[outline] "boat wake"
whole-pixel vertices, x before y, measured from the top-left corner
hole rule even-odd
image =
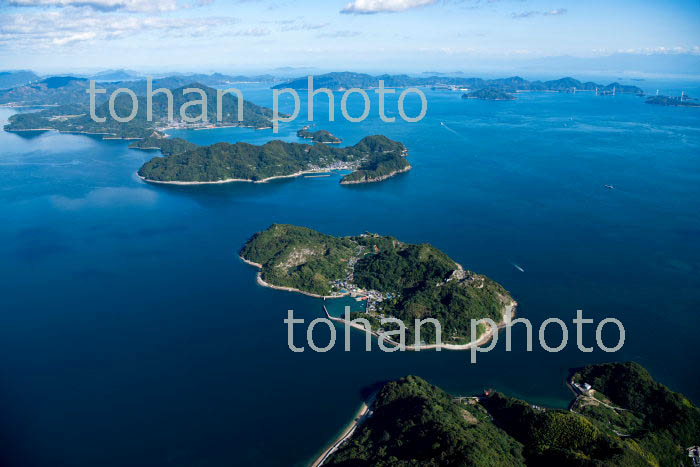
[[[515,263],[511,263],[515,268],[521,272],[523,272],[524,274],[525,271],[522,267]]]
[[[462,135],[456,131],[445,124],[445,122],[440,122],[440,125],[448,131],[458,136],[462,137]]]

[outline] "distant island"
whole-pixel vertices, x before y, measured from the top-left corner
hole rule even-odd
[[[648,104],[651,104],[665,106],[671,106],[694,107],[700,107],[700,102],[696,101],[698,100],[684,95],[680,97],[673,97],[661,95],[653,96],[647,98],[645,102]]]
[[[334,144],[338,144],[342,142],[342,140],[326,130],[320,130],[313,132],[309,130],[310,126],[306,126],[297,132],[298,137],[306,139],[310,139],[314,142],[319,143]]]
[[[314,76],[314,89],[327,88],[336,91],[343,91],[353,88],[373,89],[379,86],[379,80],[383,80],[385,87],[394,88],[422,86],[451,88],[455,90],[462,90],[466,89],[479,90],[487,88],[496,89],[504,92],[543,91],[567,92],[590,91],[603,95],[616,93],[625,94],[644,95],[644,91],[637,86],[625,85],[616,82],[605,85],[593,82],[582,82],[570,77],[546,81],[530,81],[518,76],[496,79],[491,79],[456,77],[436,75],[430,76],[414,77],[407,75],[371,75],[362,73],[346,72],[334,72]],[[274,86],[273,89],[291,88],[298,90],[308,90],[308,77],[300,77]]]
[[[262,182],[276,178],[293,177],[308,173],[327,172],[331,170],[354,170],[341,179],[341,184],[377,182],[411,169],[411,165],[406,158],[407,150],[403,144],[381,135],[367,136],[353,146],[340,148],[322,144],[309,145],[275,140],[260,146],[241,142],[232,144],[223,142],[207,146],[200,146],[178,138],[165,138],[161,133],[155,133],[145,139],[134,143],[130,147],[142,149],[160,149],[166,157],[156,157],[142,166],[137,174],[148,182],[180,184],[224,183],[237,181]]]
[[[243,121],[237,121],[238,99],[229,93],[222,98],[222,121],[189,123],[181,121],[177,112],[191,98],[182,94],[185,88],[199,88],[207,95],[207,113],[209,120],[215,120],[217,115],[217,90],[198,83],[191,83],[172,90],[174,106],[174,121],[169,121],[167,111],[167,96],[162,93],[153,96],[153,121],[147,121],[147,104],[145,96],[138,96],[138,112],[133,120],[127,123],[119,123],[111,117],[108,102],[103,102],[96,107],[95,113],[98,117],[107,119],[103,122],[97,122],[90,117],[88,104],[57,105],[35,113],[21,113],[10,116],[8,124],[4,127],[6,131],[26,131],[49,130],[100,135],[110,139],[140,139],[148,137],[155,130],[161,130],[169,128],[209,128],[231,126],[243,126],[263,129],[272,127],[272,110],[243,100]],[[121,93],[115,101],[114,107],[117,115],[129,115],[132,109],[131,97]],[[45,79],[41,86],[54,86],[50,89],[69,87],[75,80],[71,78],[52,78],[53,82]],[[193,118],[200,115],[202,107],[195,105],[187,109],[187,115]],[[65,96],[68,100],[74,91],[67,92]],[[83,87],[80,92],[87,95]]]
[[[519,466],[692,466],[687,448],[697,445],[700,434],[700,411],[690,400],[655,381],[640,364],[629,362],[592,365],[573,371],[568,383],[577,396],[568,410],[548,409],[490,390],[483,395],[472,397],[454,397],[416,376],[410,376],[386,383],[361,411],[353,425],[312,465],[337,466],[415,465]]]
[[[94,75],[89,78],[82,76],[53,76],[41,79],[31,72],[12,72],[0,73],[0,104],[13,107],[38,106],[62,106],[89,105],[89,96],[86,92],[91,78],[99,82],[99,87],[107,90],[106,94],[98,94],[96,98],[98,103],[106,102],[110,94],[119,88],[127,88],[139,95],[146,95],[148,81],[124,70],[113,70]],[[170,76],[156,77],[152,80],[153,89],[164,88],[171,89],[184,88],[193,83],[199,83],[210,87],[217,86],[221,87],[236,83],[255,82],[271,84],[277,80],[269,75],[247,76],[233,76],[214,73],[209,75],[205,74],[175,74]]]
[[[470,99],[493,100],[516,100],[515,96],[496,88],[485,88],[465,94],[461,95],[463,99]]]
[[[367,233],[358,236],[336,237],[298,226],[275,224],[266,230],[254,235],[240,251],[241,258],[260,268],[259,284],[320,297],[356,296],[367,301],[366,312],[352,312],[351,319],[362,317],[370,322],[373,333],[380,332],[382,315],[397,318],[405,323],[407,344],[414,342],[414,319],[436,318],[441,324],[443,348],[466,349],[475,343],[470,340],[470,321],[491,318],[494,322],[505,324],[513,314],[516,304],[508,292],[499,284],[485,276],[465,269],[441,251],[429,244],[414,245],[402,242],[393,237]],[[435,330],[433,326],[421,328],[422,346],[429,347],[435,343]],[[491,332],[480,322],[478,342],[490,338]]]

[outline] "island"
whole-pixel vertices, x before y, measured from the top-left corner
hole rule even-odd
[[[241,142],[233,143],[222,142],[207,146],[199,146],[178,138],[167,138],[157,132],[131,145],[136,149],[160,149],[166,157],[155,157],[140,168],[137,174],[144,180],[150,182],[186,185],[243,181],[248,182],[263,182],[278,178],[295,177],[303,174],[328,172],[334,170],[353,170],[341,179],[341,184],[377,182],[412,168],[407,159],[407,150],[403,144],[381,135],[367,136],[353,146],[340,148],[322,144],[311,145],[274,140],[260,146]]]
[[[673,97],[661,95],[651,96],[646,99],[645,103],[649,104],[665,106],[693,107],[700,107],[700,103],[694,98],[684,95],[677,97]]]
[[[490,100],[501,101],[516,100],[515,96],[496,88],[485,88],[479,90],[468,93],[463,94],[462,97],[464,99],[473,99]]]
[[[487,318],[504,325],[511,320],[517,304],[503,287],[488,277],[465,269],[440,250],[429,244],[407,244],[393,237],[367,233],[356,236],[336,237],[298,226],[275,224],[254,235],[240,251],[241,258],[259,268],[258,281],[261,285],[327,298],[350,296],[366,301],[365,312],[352,312],[351,319],[364,318],[371,324],[371,333],[381,333],[381,317],[397,318],[405,324],[407,344],[415,342],[415,319],[435,318],[442,326],[442,347],[458,350],[481,344],[491,338],[493,329],[479,321],[477,341],[471,341],[471,321]],[[435,326],[423,326],[419,345],[406,345],[406,349],[435,348]],[[352,324],[342,319],[330,317],[348,325]]]
[[[173,120],[168,120],[168,97],[163,93],[156,94],[153,98],[153,111],[152,122],[147,119],[147,97],[138,96],[138,111],[133,120],[125,123],[119,122],[110,116],[108,101],[96,105],[95,114],[98,118],[105,118],[104,122],[95,121],[90,115],[89,106],[79,101],[75,104],[58,104],[35,113],[20,113],[10,116],[8,124],[4,127],[6,131],[23,131],[54,130],[65,132],[101,135],[106,139],[140,139],[148,137],[155,130],[161,131],[170,128],[209,128],[233,126],[255,127],[259,129],[272,128],[272,109],[259,106],[248,101],[243,100],[243,121],[238,121],[238,99],[229,93],[222,97],[222,119],[217,121],[217,90],[199,83],[191,83],[171,90],[173,97]],[[188,88],[201,89],[207,97],[207,104],[206,108],[208,121],[189,123],[182,120],[179,113],[182,106],[194,98],[182,92]],[[52,78],[40,83],[41,88],[56,92],[65,90],[56,97],[60,103],[79,92],[85,94],[85,84],[88,80],[80,80],[73,78]],[[116,115],[125,116],[130,114],[133,106],[131,97],[121,93],[115,100],[114,108]],[[200,117],[202,110],[200,105],[192,105],[186,109],[186,115],[191,118]]]
[[[386,88],[403,88],[420,86],[454,90],[494,88],[506,92],[559,92],[570,93],[583,91],[594,92],[598,95],[617,94],[632,94],[641,96],[645,94],[641,88],[631,85],[624,85],[616,82],[605,85],[589,81],[585,82],[569,77],[554,80],[542,81],[538,80],[530,81],[518,76],[493,79],[486,79],[471,77],[436,75],[428,76],[391,75],[387,74],[377,75],[349,72],[333,72],[314,76],[313,84],[314,89],[325,88],[335,91],[343,91],[353,88],[369,89],[378,88],[380,79]],[[297,90],[308,90],[308,76],[300,77],[275,85],[273,89],[291,88]]]
[[[298,137],[306,139],[310,139],[315,143],[338,144],[342,142],[342,140],[326,130],[320,130],[313,132],[309,131],[310,126],[306,126],[296,133]]]
[[[351,427],[322,454],[313,465],[336,466],[416,465],[525,466],[693,466],[688,448],[696,445],[700,436],[700,411],[691,401],[654,380],[645,368],[635,362],[597,364],[573,370],[569,383],[576,396],[569,410],[544,408],[489,389],[479,396],[456,397],[414,375],[386,383],[368,402],[367,408],[353,423]]]

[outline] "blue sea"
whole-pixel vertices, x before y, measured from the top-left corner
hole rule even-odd
[[[656,378],[700,403],[698,336],[700,312],[700,109],[647,106],[640,97],[623,95],[524,93],[514,102],[462,100],[459,93],[425,90],[430,108],[420,123],[380,122],[374,94],[370,118],[358,124],[344,122],[337,107],[336,122],[329,122],[325,96],[317,97],[315,129],[327,129],[352,145],[368,134],[384,134],[407,145],[414,170],[381,183],[341,187],[339,176],[204,186],[155,186],[139,181],[134,172],[156,153],[129,149],[128,142],[52,132],[15,134],[0,131],[0,465],[14,467],[303,465],[321,451],[350,420],[369,389],[384,381],[413,373],[455,394],[475,394],[489,387],[548,407],[566,407],[571,397],[564,384],[568,368],[604,361],[635,360],[646,366]],[[312,352],[305,343],[307,323],[322,316],[322,300],[256,286],[254,268],[243,263],[236,254],[247,238],[273,223],[296,223],[338,236],[377,231],[410,242],[431,242],[467,268],[488,275],[505,286],[519,303],[518,314],[537,326],[552,316],[569,323],[569,344],[562,352],[526,351],[524,327],[513,329],[513,351],[506,352],[502,333],[496,348],[471,365],[468,352],[432,351],[384,353],[364,351],[364,334],[351,332],[351,352],[344,351],[344,327],[337,326],[338,345],[327,353]],[[621,320],[627,333],[623,349],[615,353],[578,351],[573,320],[579,308],[597,323],[609,317]],[[306,123],[303,110],[299,121],[283,125],[277,136],[271,130],[231,129],[170,132],[199,144],[243,141],[260,144],[274,138],[297,142],[296,131]],[[289,309],[307,322],[295,328],[295,344],[307,346],[303,354],[289,351],[284,320]],[[244,88],[246,99],[270,107],[272,90],[251,85]],[[314,335],[318,346],[329,342],[329,329],[319,324]],[[556,347],[562,333],[555,324],[547,328],[547,342]],[[606,326],[602,337],[611,348],[618,336],[615,326]],[[595,325],[585,326],[584,345],[595,346]],[[408,115],[418,114],[418,99],[406,99]],[[362,99],[351,98],[350,114],[360,115]],[[396,117],[396,95],[387,97],[388,114]],[[15,111],[1,109],[3,123]],[[687,94],[700,96],[700,90],[685,87]]]

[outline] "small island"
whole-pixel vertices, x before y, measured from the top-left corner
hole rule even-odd
[[[342,143],[342,140],[326,130],[320,130],[313,132],[309,131],[310,126],[306,126],[296,133],[298,137],[306,139],[311,139],[314,143],[337,144]]]
[[[240,251],[241,258],[259,268],[258,281],[261,285],[326,298],[350,296],[366,301],[365,312],[353,312],[351,318],[365,318],[370,322],[373,334],[381,331],[380,317],[398,318],[406,324],[406,342],[415,342],[415,319],[435,318],[441,323],[443,348],[466,349],[491,337],[491,329],[480,322],[477,342],[471,342],[471,320],[491,319],[503,325],[510,321],[517,304],[502,286],[487,277],[465,269],[441,251],[429,244],[411,245],[392,237],[366,233],[358,236],[336,237],[298,226],[276,224],[252,237]],[[421,327],[422,343],[418,346],[406,345],[407,349],[435,347],[435,326]]]
[[[187,185],[211,183],[246,182],[265,182],[276,178],[295,177],[303,174],[327,172],[334,170],[350,170],[354,171],[341,179],[341,184],[377,182],[410,169],[411,165],[406,158],[407,150],[403,144],[381,135],[367,136],[353,146],[340,148],[322,144],[309,145],[275,140],[262,145],[222,142],[207,146],[200,146],[178,138],[167,138],[162,134],[155,132],[147,138],[132,144],[132,148],[147,149],[160,149],[166,157],[157,157],[144,164],[137,173],[142,179],[149,182]]]
[[[504,91],[500,89],[494,88],[486,88],[464,94],[462,96],[463,99],[475,99],[486,100],[501,101],[516,100],[515,96]]]
[[[700,107],[700,103],[695,98],[691,98],[685,95],[679,97],[675,97],[660,95],[655,96],[651,96],[646,99],[645,103],[649,104],[665,106],[692,107]]]
[[[689,399],[659,383],[638,363],[628,362],[593,365],[572,371],[569,384],[576,397],[568,410],[543,408],[489,389],[479,396],[456,397],[416,376],[409,376],[385,384],[366,403],[354,422],[312,465],[337,466],[412,465],[529,466],[692,466],[687,448],[696,445],[700,435],[700,411]]]

